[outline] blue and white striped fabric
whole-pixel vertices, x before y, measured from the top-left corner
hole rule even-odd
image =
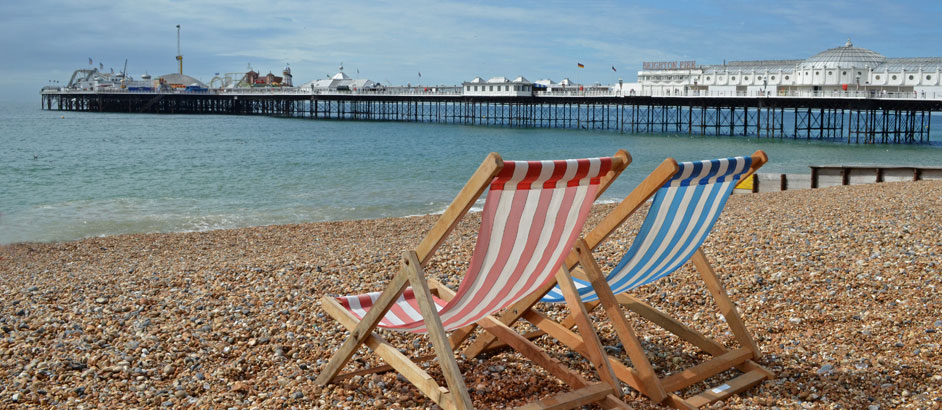
[[[678,173],[655,193],[651,207],[635,241],[617,266],[606,278],[614,294],[622,293],[652,282],[670,274],[682,266],[702,244],[718,218],[741,175],[751,169],[752,157],[736,157],[723,159],[680,163]],[[597,295],[589,282],[573,278],[583,302],[597,301]],[[560,290],[557,286],[540,301],[550,303],[565,302]]]

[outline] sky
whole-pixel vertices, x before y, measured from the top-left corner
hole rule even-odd
[[[699,64],[721,64],[724,60],[803,59],[852,39],[855,46],[871,49],[890,57],[942,57],[941,1],[874,1],[868,0],[790,1],[666,1],[378,1],[212,0],[164,0],[95,2],[32,0],[30,2],[0,1],[0,101],[39,102],[39,90],[53,79],[66,84],[75,69],[89,68],[88,61],[121,72],[127,59],[127,71],[134,79],[145,73],[156,76],[176,71],[176,24],[181,25],[184,72],[208,83],[215,73],[244,73],[250,66],[258,72],[279,74],[290,63],[296,85],[334,74],[342,63],[345,73],[389,85],[455,85],[478,76],[560,80],[567,78],[583,84],[633,82],[644,61],[695,61]]]

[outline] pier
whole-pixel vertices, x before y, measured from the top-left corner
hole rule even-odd
[[[403,89],[388,92],[340,92],[322,93],[301,89],[188,92],[134,92],[119,90],[42,90],[42,107],[47,110],[126,113],[258,115],[320,119],[419,122],[509,127],[608,130],[632,133],[669,133],[673,134],[747,136],[761,138],[816,139],[865,144],[917,144],[930,142],[931,113],[942,112],[942,100],[911,98],[873,98],[869,96],[834,97],[748,96],[637,96],[608,93],[536,93],[531,96],[463,96],[459,87]]]

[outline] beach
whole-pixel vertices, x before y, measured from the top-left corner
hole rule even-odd
[[[0,248],[0,407],[113,408],[193,407],[226,408],[431,408],[434,404],[394,373],[356,377],[320,388],[313,381],[347,333],[320,308],[321,296],[378,291],[394,275],[401,252],[416,246],[438,216],[430,216],[267,226],[202,232],[118,235],[67,242],[13,244]],[[718,405],[731,408],[942,408],[942,299],[942,181],[900,182],[733,196],[703,248],[764,353],[759,362],[778,376]],[[473,401],[478,408],[508,408],[570,389],[518,354],[500,350],[479,359],[458,360]],[[694,270],[688,265],[667,278],[633,293],[729,346],[736,345]],[[471,213],[451,235],[426,269],[427,275],[454,287],[467,267],[480,217]],[[661,330],[630,316],[660,376],[695,363],[706,356]],[[612,268],[630,244],[644,213],[634,216],[594,253],[604,268]],[[536,340],[555,358],[597,381],[588,363],[553,340]],[[386,338],[415,357],[431,353],[427,338],[384,332]],[[603,313],[593,315],[603,343],[620,357],[626,357]],[[381,364],[363,348],[347,369]],[[596,205],[586,227],[592,228],[614,205]],[[659,408],[633,392],[625,398],[635,408]],[[560,306],[544,307],[554,317],[565,313]],[[444,385],[440,372],[433,364],[428,371]]]

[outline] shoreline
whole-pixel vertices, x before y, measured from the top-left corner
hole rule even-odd
[[[429,408],[430,403],[393,373],[352,379],[320,389],[312,381],[346,333],[318,307],[321,295],[380,290],[402,251],[416,245],[438,217],[433,215],[265,226],[210,231],[116,235],[63,242],[27,242],[0,246],[0,408],[27,404],[75,408],[184,406],[217,407],[335,407],[338,402],[357,407]],[[776,372],[777,377],[723,403],[732,408],[778,407],[930,407],[942,405],[942,359],[939,347],[942,304],[936,294],[942,283],[942,180],[846,186],[733,196],[704,248],[765,355],[758,361]],[[515,353],[502,352],[476,360],[459,361],[476,407],[513,406],[568,389]],[[633,292],[731,346],[710,303],[705,304],[693,271],[686,266],[668,278]],[[480,215],[470,213],[442,246],[426,271],[451,286],[467,266]],[[661,375],[703,357],[695,351],[645,324],[637,328]],[[607,269],[631,243],[643,215],[635,215],[594,254]],[[595,381],[585,362],[553,342],[538,340],[557,359]],[[424,339],[385,333],[391,342],[419,356],[430,352]],[[614,204],[596,204],[586,226],[593,227]],[[618,343],[609,325],[595,321],[604,345]],[[658,408],[634,395],[627,402],[635,408]],[[371,354],[358,355],[366,364],[379,364]],[[550,307],[550,316],[563,313]]]

